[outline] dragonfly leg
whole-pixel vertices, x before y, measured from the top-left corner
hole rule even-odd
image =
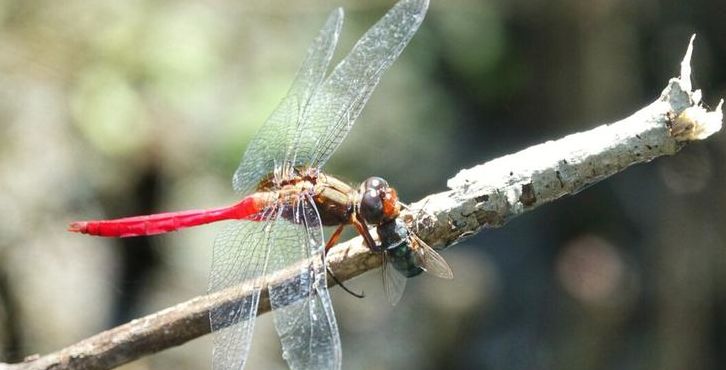
[[[327,266],[326,267],[328,273],[336,283],[338,285],[346,292],[355,297],[361,299],[365,297],[365,296],[364,292],[358,293],[354,292],[345,286],[335,275],[331,269]]]
[[[356,293],[347,288],[335,275],[328,265],[326,265],[326,269],[328,273],[337,284],[345,291],[353,296],[357,298],[365,298],[364,292]],[[327,254],[328,250],[334,245],[335,245],[345,227],[345,224],[340,224],[331,236],[325,246],[325,253]]]
[[[363,238],[367,246],[373,251],[379,252],[382,249],[378,246],[373,238],[370,233],[365,223],[361,218],[361,216],[357,215],[352,219],[352,224]]]
[[[337,243],[338,240],[345,226],[346,225],[342,224],[338,226],[338,227],[331,236],[326,244],[324,249],[326,254],[330,248]]]

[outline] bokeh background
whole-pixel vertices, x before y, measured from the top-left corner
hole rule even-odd
[[[0,361],[18,361],[27,355],[54,351],[110,327],[205,293],[213,238],[224,225],[211,225],[163,236],[123,240],[86,237],[64,231],[69,221],[225,205],[237,200],[229,180],[249,140],[283,96],[309,44],[331,8],[343,5],[348,14],[335,60],[342,58],[359,36],[392,5],[393,1],[132,0],[118,1],[0,0],[0,327]],[[348,285],[367,294],[362,301],[334,289],[333,299],[342,334],[344,369],[726,369],[726,190],[726,135],[720,135],[687,147],[678,155],[631,168],[578,194],[555,202],[443,252],[457,276],[452,282],[423,276],[412,280],[402,302],[394,309],[385,301],[379,272],[371,272]],[[327,170],[355,182],[373,174],[388,178],[407,202],[445,189],[446,180],[460,169],[548,140],[622,118],[657,98],[670,77],[676,76],[689,36],[695,32],[694,81],[712,107],[726,94],[726,5],[722,0],[672,1],[579,0],[435,1],[415,39],[383,79],[347,140],[328,164]],[[212,340],[208,336],[126,365],[124,369],[209,369]],[[259,319],[248,369],[285,369],[270,314]]]

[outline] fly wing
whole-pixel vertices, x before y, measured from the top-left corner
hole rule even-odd
[[[401,300],[407,282],[407,278],[397,270],[395,268],[390,262],[386,254],[387,253],[382,253],[383,260],[382,269],[382,275],[385,294],[390,304],[395,306]]]
[[[401,0],[388,13],[366,32],[315,93],[304,113],[304,122],[298,135],[300,142],[295,145],[297,152],[294,163],[318,169],[325,163],[347,135],[382,75],[397,58],[416,32],[424,17],[428,6],[428,0]]]
[[[326,275],[323,234],[319,215],[310,195],[304,194],[289,212],[285,210],[286,218],[277,225],[270,257],[270,270],[287,268],[296,271],[296,279],[280,282],[273,282],[268,286],[271,306],[274,310],[275,326],[281,340],[283,355],[291,369],[337,370],[341,368],[341,345],[336,321],[326,282]]]
[[[415,249],[414,255],[416,259],[415,261],[416,265],[420,267],[428,273],[440,278],[449,279],[453,279],[453,273],[448,263],[444,260],[442,256],[414,234],[410,233],[411,244]]]
[[[233,186],[237,192],[248,193],[256,188],[260,180],[273,173],[276,167],[290,161],[296,134],[302,121],[303,108],[307,105],[314,92],[322,82],[337,43],[343,20],[343,10],[339,8],[330,14],[325,24],[309,48],[305,59],[287,95],[267,120],[248,146],[240,164],[233,177]]]
[[[272,208],[265,211],[260,222],[246,221],[237,221],[230,225],[216,238],[213,248],[213,262],[210,277],[209,289],[210,293],[228,289],[242,289],[251,286],[253,292],[240,302],[228,304],[210,311],[210,326],[214,332],[213,369],[218,370],[241,369],[245,363],[250,346],[259,299],[268,260],[270,237],[274,224],[275,212]]]

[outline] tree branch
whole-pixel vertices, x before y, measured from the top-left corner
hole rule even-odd
[[[569,194],[573,194],[636,163],[647,162],[659,156],[673,155],[689,142],[705,139],[721,129],[723,99],[714,112],[709,112],[701,106],[701,90],[692,91],[690,65],[693,37],[681,65],[681,76],[671,80],[658,99],[626,119],[554,141],[550,141],[460,172],[448,181],[449,191],[431,195],[412,205],[406,212],[415,222],[420,237],[438,249],[449,247],[487,227],[500,227],[514,217]],[[210,332],[208,314],[211,309],[238,303],[250,294],[252,286],[244,285],[196,298],[98,334],[52,354],[29,357],[21,364],[0,364],[0,370],[91,369],[110,369],[148,354],[179,345]],[[366,248],[358,237],[334,247],[327,256],[327,262],[339,280],[344,281],[380,266],[380,257]],[[295,282],[299,270],[294,266],[267,277],[269,281]],[[258,315],[270,311],[269,301],[265,290],[261,297]]]

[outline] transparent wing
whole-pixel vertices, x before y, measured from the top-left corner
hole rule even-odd
[[[242,369],[250,347],[259,298],[268,261],[270,234],[274,225],[270,222],[275,216],[273,207],[263,213],[263,222],[237,221],[230,225],[216,238],[213,248],[213,260],[209,285],[209,293],[230,289],[243,289],[251,284],[253,293],[240,303],[226,305],[210,311],[210,326],[214,332],[213,366],[214,370]]]
[[[381,253],[383,259],[382,270],[382,274],[384,289],[387,298],[391,305],[396,305],[402,297],[408,279],[402,274],[390,263],[389,259],[385,253]]]
[[[294,139],[301,123],[303,109],[325,76],[330,61],[337,43],[343,20],[343,11],[339,8],[332,12],[318,35],[309,48],[305,59],[287,95],[267,120],[248,146],[240,164],[233,177],[233,186],[236,191],[243,193],[250,193],[264,177],[272,174],[275,168],[292,159]]]
[[[440,278],[449,279],[453,279],[453,273],[450,267],[440,254],[433,249],[414,234],[410,233],[411,245],[415,250],[414,256],[416,265],[423,269],[426,272]]]
[[[326,271],[323,251],[324,244],[320,218],[312,199],[306,194],[298,203],[285,212],[286,220],[278,219],[270,256],[270,270],[288,268],[297,269],[297,278],[293,281],[272,283],[268,286],[271,306],[274,310],[275,326],[280,337],[284,357],[291,369],[326,369],[337,370],[341,368],[342,356],[339,334],[326,282]]]
[[[297,151],[295,163],[304,167],[320,168],[329,158],[346,136],[385,71],[395,61],[417,30],[425,15],[428,5],[428,0],[404,0],[398,2],[392,9],[363,35],[350,52],[337,66],[312,97],[304,115],[303,130],[298,135],[300,142],[296,145]]]

